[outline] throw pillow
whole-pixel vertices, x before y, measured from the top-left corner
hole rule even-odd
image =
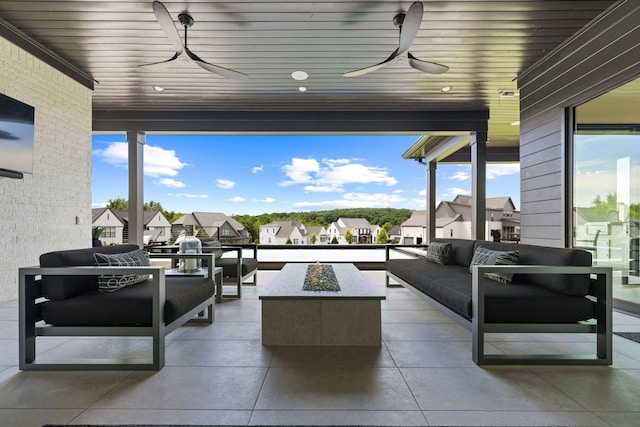
[[[498,251],[492,250],[482,247],[478,247],[475,251],[469,269],[471,273],[474,265],[513,265],[518,263],[519,259],[519,251]],[[513,273],[485,273],[485,277],[503,283],[507,284],[511,282],[513,277]]]
[[[113,254],[94,253],[95,264],[98,266],[150,266],[148,252],[141,250],[137,250],[125,253]],[[100,275],[98,278],[99,292],[113,292],[130,285],[144,281],[150,276],[146,274],[142,275],[136,274],[119,274],[115,275]]]
[[[442,265],[446,263],[451,252],[452,244],[450,243],[431,242],[427,247],[426,256],[427,261],[428,261]]]

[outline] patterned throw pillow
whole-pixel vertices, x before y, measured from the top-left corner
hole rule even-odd
[[[433,262],[442,265],[444,265],[447,261],[452,248],[452,244],[450,243],[431,242],[427,248],[426,255],[427,261]]]
[[[518,263],[519,259],[519,251],[498,251],[492,250],[482,247],[478,247],[475,252],[469,269],[471,273],[474,265],[513,265]],[[507,284],[511,282],[513,277],[513,273],[485,273],[485,277],[503,283]]]
[[[141,250],[136,250],[131,252],[116,254],[110,254],[94,253],[95,264],[98,266],[150,266],[148,252]],[[114,292],[126,286],[141,282],[146,280],[150,275],[126,274],[120,275],[102,275],[98,277],[99,292]]]

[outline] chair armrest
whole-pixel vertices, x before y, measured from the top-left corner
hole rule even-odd
[[[36,276],[40,275],[53,276],[63,276],[78,275],[82,276],[99,275],[126,274],[149,274],[155,276],[164,275],[164,267],[152,266],[82,266],[60,267],[45,267],[33,266],[31,267],[23,267],[19,269],[19,275],[23,276]]]
[[[484,323],[484,308],[485,284],[487,280],[492,280],[484,277],[485,273],[534,274],[584,274],[595,275],[596,279],[590,287],[591,290],[590,295],[596,298],[597,307],[596,312],[596,318],[605,320],[607,325],[611,326],[612,306],[612,267],[590,266],[556,266],[534,265],[474,265],[472,269],[472,292],[473,314],[474,324],[477,317],[479,322]]]

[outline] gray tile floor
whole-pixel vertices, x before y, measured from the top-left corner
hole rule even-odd
[[[374,285],[386,290],[388,299],[382,303],[383,341],[382,348],[268,348],[261,345],[259,292],[278,272],[260,271],[257,287],[244,287],[242,300],[228,300],[216,306],[216,323],[207,327],[183,327],[169,336],[166,367],[159,372],[22,372],[17,369],[17,300],[0,303],[0,426],[40,426],[46,423],[107,423],[284,425],[288,424],[415,425],[640,426],[640,345],[615,336],[613,367],[476,367],[471,360],[471,334],[403,288],[384,288],[384,272],[364,272]],[[80,353],[97,357],[124,352],[134,354],[148,351],[150,343],[139,339],[56,339],[50,339],[39,347],[42,357],[60,357]],[[593,337],[567,334],[559,335],[530,335],[495,335],[491,341],[491,351],[593,348]],[[615,331],[640,331],[640,319],[614,313]]]

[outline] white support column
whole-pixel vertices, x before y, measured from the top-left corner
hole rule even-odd
[[[144,233],[143,204],[144,206],[143,187],[143,173],[144,147],[146,139],[145,133],[136,131],[127,131],[128,151],[129,199],[128,200],[129,211],[128,232],[128,243],[132,244],[136,244],[141,247],[144,245],[143,237]]]
[[[424,243],[430,243],[435,237],[436,219],[435,221],[436,203],[436,176],[437,162],[433,161],[427,163],[426,168],[426,204],[427,216],[426,214],[427,222],[426,226],[427,228]]]
[[[471,194],[472,192],[472,222],[471,231],[472,239],[481,240],[486,240],[486,235],[485,231],[486,225],[486,149],[487,132],[477,132],[472,134],[470,143],[471,149],[472,179]]]

